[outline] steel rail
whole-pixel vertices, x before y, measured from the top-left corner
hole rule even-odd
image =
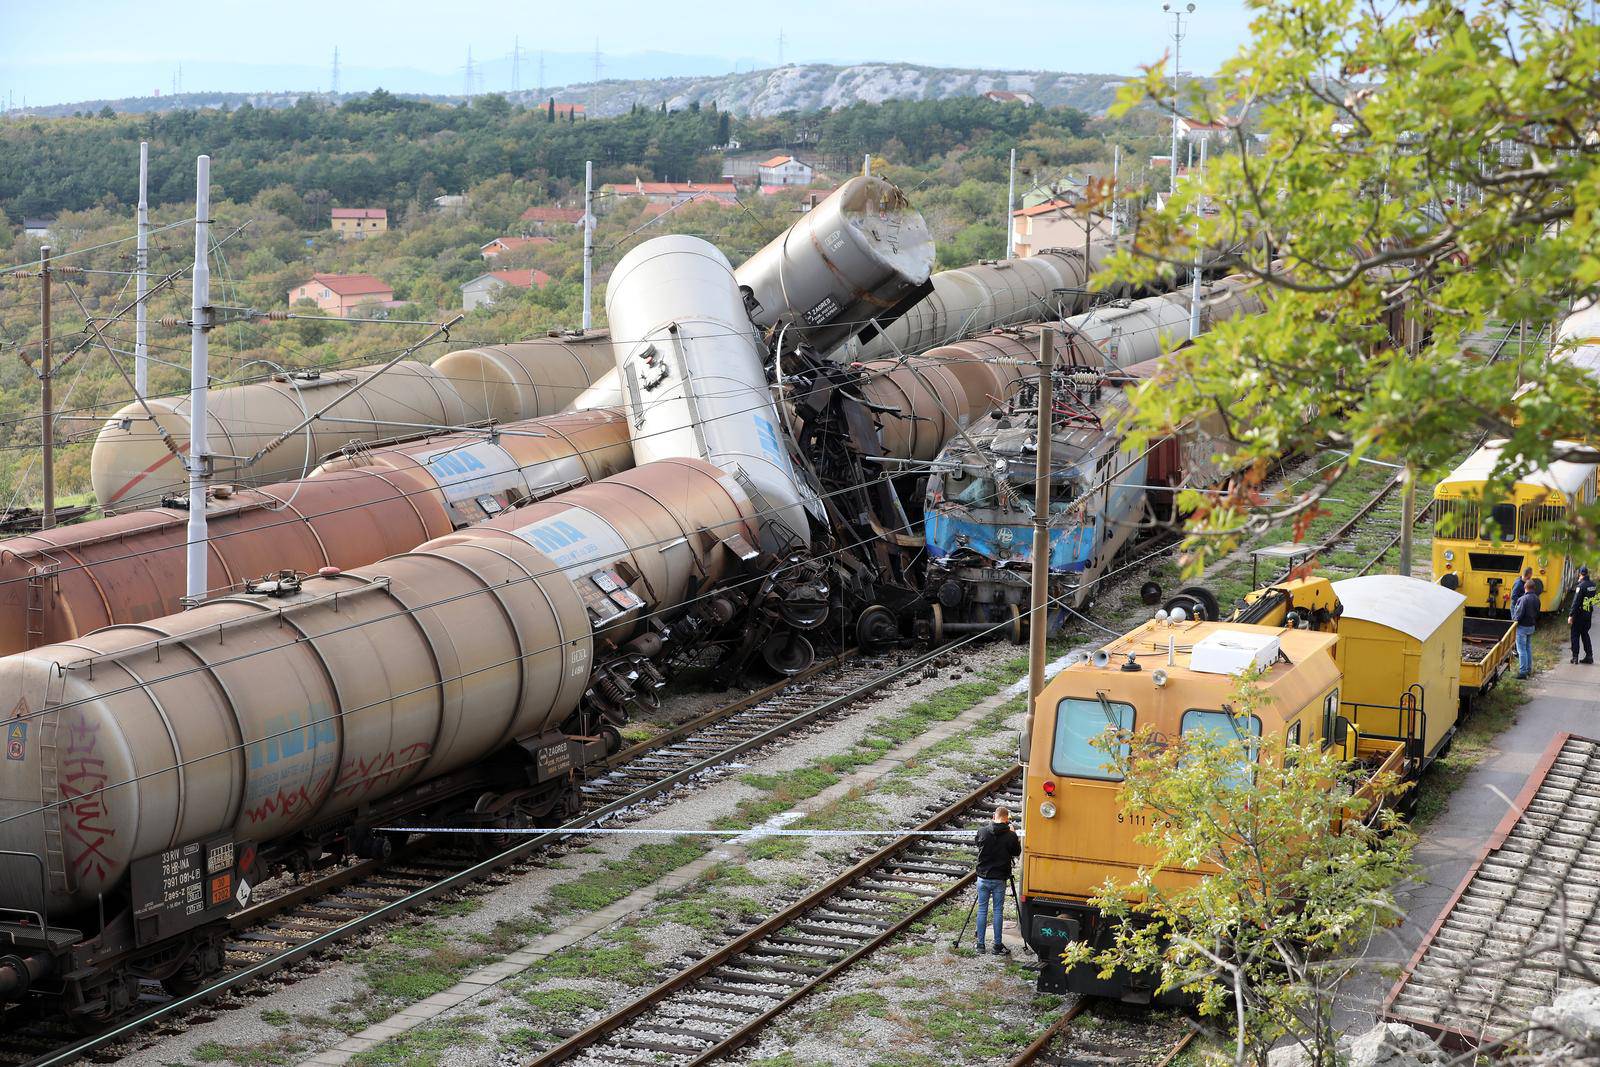
[[[913,844],[914,839],[907,837],[885,845],[823,885],[617,1011],[593,1023],[527,1063],[524,1067],[552,1067],[595,1045],[628,1026],[677,993],[687,989],[766,938],[771,937],[877,870]],[[975,875],[969,870],[861,943],[838,959],[813,967],[804,982],[704,1049],[682,1048],[683,1067],[699,1067],[741,1047],[760,1029],[836,976],[882,947],[920,919],[970,885]],[[935,828],[971,812],[980,803],[1018,778],[1022,765],[1014,764],[913,828],[920,831]]]
[[[1054,1062],[1045,1058],[1054,1055],[1051,1046],[1063,1037],[1071,1033],[1072,1025],[1095,1001],[1088,997],[1080,997],[1069,1009],[1007,1062],[1007,1067],[1028,1067],[1041,1061]],[[1112,1060],[1097,1048],[1092,1056],[1077,1056],[1066,1052],[1068,1063],[1144,1063],[1147,1056],[1155,1055],[1152,1050],[1134,1048]],[[1153,1067],[1170,1067],[1199,1035],[1199,1030],[1191,1026],[1174,1041],[1165,1045],[1166,1051]]]
[[[156,1021],[215,999],[220,994],[293,965],[377,923],[387,921],[423,903],[517,863],[544,848],[561,843],[574,831],[600,824],[628,808],[655,799],[699,775],[843,709],[946,653],[942,646],[902,663],[841,694],[833,695],[775,725],[661,777],[627,795],[586,812],[544,833],[526,836],[518,844],[395,899],[381,902],[369,912],[251,964],[223,975],[199,990],[155,1007],[104,1032],[27,1062],[26,1067],[52,1067],[70,1062],[113,1043],[125,1040]],[[363,860],[234,915],[229,927],[236,932],[258,925],[299,905],[378,873],[395,864],[419,859],[430,843],[426,837],[383,860]],[[612,756],[607,768],[625,766],[622,758],[632,752],[629,761],[667,747],[690,735],[683,729],[695,725],[704,728],[757,706],[791,685],[846,662],[859,652],[851,649],[796,676],[757,691]]]

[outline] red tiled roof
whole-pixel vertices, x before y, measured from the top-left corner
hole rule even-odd
[[[365,219],[387,219],[386,209],[380,208],[332,208],[332,218]]]
[[[793,161],[793,157],[789,155],[778,155],[759,164],[757,166],[768,168],[777,167],[789,162]]]
[[[541,270],[533,269],[490,271],[489,275],[511,286],[522,288],[543,288],[551,281],[551,276]]]
[[[566,208],[550,206],[533,206],[524,211],[520,217],[522,221],[568,223],[575,223],[581,222],[583,215],[583,210],[579,208]]]
[[[351,296],[384,293],[392,295],[392,287],[374,276],[367,274],[341,275],[325,274],[314,274],[308,284],[316,283],[341,296]]]
[[[1012,214],[1017,217],[1033,217],[1044,214],[1060,212],[1064,213],[1074,211],[1077,206],[1070,202],[1059,200],[1052,200],[1034,206],[1015,210]]]
[[[507,252],[533,245],[546,245],[554,243],[552,238],[543,236],[522,237],[518,236],[501,236],[481,246],[481,251],[486,253],[497,245]]]

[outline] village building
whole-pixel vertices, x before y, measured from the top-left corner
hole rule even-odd
[[[553,239],[546,236],[502,236],[494,239],[481,246],[480,253],[485,260],[493,259],[501,255],[524,250],[534,246],[554,244]]]
[[[361,317],[374,308],[395,305],[393,290],[389,285],[374,276],[366,274],[343,275],[327,274],[314,274],[309,281],[289,291],[287,300],[291,306],[303,300],[310,300],[323,310],[341,317]]]
[[[534,269],[491,271],[479,276],[461,286],[463,309],[469,311],[494,303],[499,293],[508,288],[530,289],[535,288],[543,289],[552,279],[545,271]]]
[[[342,240],[363,239],[373,234],[386,232],[388,228],[387,210],[382,208],[334,208],[331,212],[331,228]]]
[[[1083,249],[1085,242],[1085,222],[1080,206],[1070,201],[1058,199],[1013,211],[1013,254],[1021,259],[1052,248]],[[1092,243],[1110,239],[1111,232],[1110,219],[1097,212],[1089,226],[1088,238]]]
[[[757,164],[758,181],[764,192],[770,187],[777,188],[810,185],[814,179],[814,168],[791,155],[778,155]]]

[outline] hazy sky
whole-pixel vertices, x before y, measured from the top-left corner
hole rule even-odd
[[[343,91],[385,87],[438,92],[460,91],[469,46],[487,91],[510,88],[512,43],[520,37],[522,88],[537,85],[537,51],[546,52],[546,86],[588,79],[597,37],[607,77],[721,72],[776,64],[780,30],[790,62],[904,61],[953,66],[1128,74],[1169,49],[1171,22],[1158,0],[912,0],[865,5],[857,0],[802,0],[798,3],[676,3],[659,0],[541,3],[471,0],[281,5],[235,0],[49,0],[0,0],[0,104],[8,94],[20,105],[169,92],[181,63],[184,91],[327,89],[333,48],[339,46]],[[1243,0],[1200,0],[1183,48],[1183,68],[1208,73],[1241,42],[1248,26]]]

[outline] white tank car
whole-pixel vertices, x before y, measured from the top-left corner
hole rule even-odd
[[[934,244],[923,219],[897,187],[879,178],[859,175],[851,179],[740,266],[735,273],[746,298],[750,318],[770,335],[782,334],[786,350],[803,340],[824,354],[838,347],[874,319],[897,315],[922,297],[934,260]]]
[[[695,237],[676,235],[656,238],[633,249],[617,266],[607,287],[606,307],[638,464],[674,457],[702,458],[734,475],[760,508],[763,546],[776,553],[810,545],[808,509],[816,504],[814,495],[802,485],[791,462],[781,421],[770,391],[761,348],[728,259],[710,243]]]

